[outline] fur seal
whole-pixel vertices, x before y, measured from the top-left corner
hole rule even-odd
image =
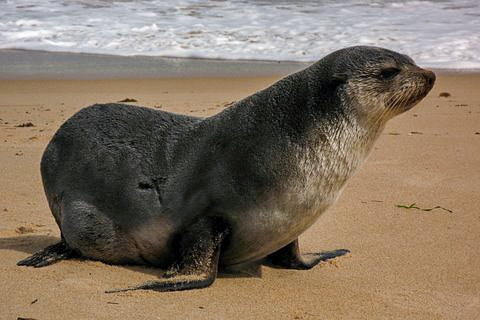
[[[56,133],[43,154],[41,169],[44,187],[50,208],[61,231],[61,241],[18,263],[27,266],[41,267],[63,259],[79,256],[112,264],[148,264],[169,269],[159,280],[120,290],[149,289],[160,291],[173,291],[206,287],[214,282],[219,266],[233,266],[266,258],[273,264],[284,268],[309,269],[323,259],[322,255],[300,255],[297,239],[338,197],[345,183],[364,160],[389,119],[411,108],[428,94],[435,81],[435,73],[420,68],[407,56],[378,47],[356,46],[333,52],[309,67],[286,77],[273,85],[242,100],[212,117],[199,118],[122,104],[93,105],[83,109],[66,121]]]

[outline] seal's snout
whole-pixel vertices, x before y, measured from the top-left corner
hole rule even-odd
[[[423,75],[430,90],[432,88],[435,82],[436,78],[436,77],[435,73],[429,70],[424,70],[423,73]]]

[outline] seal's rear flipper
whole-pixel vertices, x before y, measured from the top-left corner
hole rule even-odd
[[[31,266],[36,268],[41,267],[47,266],[56,262],[62,260],[68,259],[76,256],[76,254],[73,250],[69,248],[67,244],[63,240],[53,245],[49,246],[27,258],[22,260],[17,263],[18,266]]]
[[[289,269],[307,270],[312,268],[320,262],[335,258],[339,256],[342,256],[350,252],[349,250],[345,249],[340,249],[332,251],[319,253],[311,253],[302,255],[299,250],[298,239],[275,252],[271,254],[267,257],[267,262],[273,266]]]
[[[122,289],[117,289],[105,291],[107,293],[121,292],[135,290],[152,290],[164,292],[169,291],[176,291],[205,288],[211,285],[215,280],[217,276],[219,258],[221,245],[228,232],[227,228],[223,225],[210,221],[203,220],[198,222],[182,233],[179,245],[179,256],[178,263],[174,264],[163,276],[159,281],[151,281],[135,286]]]

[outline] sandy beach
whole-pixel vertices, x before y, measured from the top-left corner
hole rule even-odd
[[[105,294],[105,290],[122,287],[157,278],[162,270],[136,266],[110,266],[99,262],[76,260],[63,261],[49,267],[37,269],[16,266],[15,262],[59,240],[59,231],[45,201],[38,164],[45,146],[63,121],[85,106],[95,103],[114,102],[128,98],[137,100],[136,104],[179,113],[207,116],[220,112],[226,105],[273,83],[279,76],[233,77],[193,77],[93,80],[0,80],[0,284],[0,319],[32,318],[37,319],[236,319],[480,319],[480,121],[480,73],[441,73],[432,92],[414,109],[390,121],[366,163],[348,184],[338,202],[323,215],[300,239],[303,253],[346,248],[352,252],[307,271],[294,271],[263,267],[261,276],[222,274],[211,288],[185,292],[161,293],[145,291]]]

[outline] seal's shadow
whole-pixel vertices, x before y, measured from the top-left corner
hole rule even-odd
[[[58,242],[59,238],[54,236],[36,235],[24,235],[24,236],[0,238],[0,249],[9,250],[13,250],[30,254],[36,253],[48,246]],[[262,265],[274,268],[281,268],[272,264],[266,259],[265,259],[258,262],[239,266],[232,268],[220,268],[218,276],[220,278],[261,278],[262,274]],[[161,276],[165,270],[153,266],[135,265],[117,265],[117,267],[125,268],[132,271],[144,273],[161,277]],[[318,253],[308,253],[305,255],[316,255],[320,257],[322,261],[327,261],[347,254],[350,250],[342,249],[325,251]],[[74,259],[80,261],[85,259],[79,258]]]
[[[218,278],[262,278],[262,266],[280,269],[284,269],[284,268],[270,263],[268,259],[263,259],[257,262],[235,266],[235,268],[229,267],[220,267]],[[305,253],[304,256],[312,256],[320,258],[320,262],[324,262],[330,260],[343,256],[351,252],[347,249],[336,249],[336,250],[317,252],[319,253]],[[116,265],[119,267],[125,268],[132,271],[139,272],[161,277],[165,270],[153,266],[137,265]]]
[[[23,235],[21,236],[0,238],[0,250],[12,250],[25,253],[31,255],[45,248],[58,242],[60,239],[59,237],[42,235]],[[260,274],[254,273],[257,272],[255,268],[247,265],[246,267],[235,271],[229,270],[221,270],[219,276],[220,277],[233,277],[237,278],[242,277],[261,277],[261,270],[259,267]],[[133,271],[161,277],[165,270],[154,266],[136,265],[115,265],[118,267],[127,269]],[[71,259],[76,260],[80,262],[86,259],[78,258]]]
[[[48,246],[53,244],[59,241],[59,238],[54,236],[38,235],[22,235],[24,236],[12,237],[0,238],[0,249],[9,250],[13,250],[30,254],[32,254],[41,250]]]

